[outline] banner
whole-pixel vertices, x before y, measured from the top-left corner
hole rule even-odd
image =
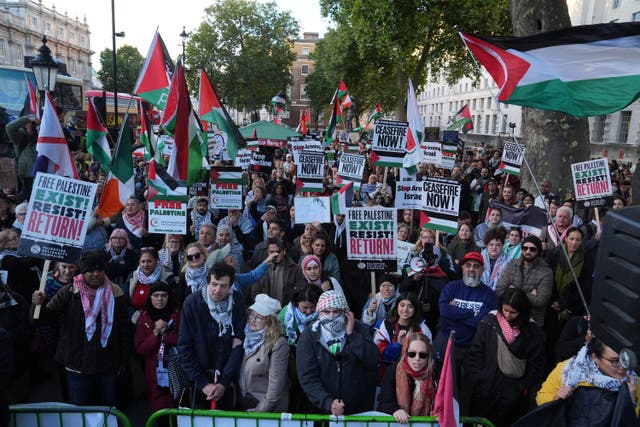
[[[297,177],[296,188],[298,192],[323,192],[324,168],[324,152],[320,151],[302,150],[299,155],[299,163],[297,163]]]
[[[217,167],[211,169],[211,186],[210,199],[213,208],[222,209],[243,209],[242,173],[242,169],[238,167]]]
[[[253,155],[254,150],[244,148],[237,151],[237,156],[234,160],[234,166],[239,167],[245,170],[249,169]]]
[[[354,183],[354,190],[358,193],[362,182],[366,162],[366,158],[364,155],[345,153],[343,153],[338,164],[338,177],[343,181],[350,181]]]
[[[489,201],[489,208],[497,208],[501,209],[503,226],[508,230],[512,227],[520,227],[523,232],[523,237],[529,234],[535,235],[539,237],[543,228],[547,226],[548,220],[547,215],[545,210],[536,206],[532,206],[525,208],[516,208],[501,203],[494,200]]]
[[[295,224],[305,224],[314,222],[327,223],[331,223],[331,206],[330,197],[294,197],[295,215]]]
[[[393,271],[397,270],[396,241],[397,213],[396,208],[386,208],[373,207],[369,208],[348,208],[346,216],[348,237],[347,254],[347,259],[359,261],[355,266],[362,270],[376,270]]]
[[[175,198],[170,200],[158,197],[149,202],[148,215],[148,229],[149,233],[171,234],[179,234],[186,235],[187,211],[187,200],[175,200]]]
[[[253,172],[258,172],[269,175],[273,166],[272,159],[273,161],[273,151],[271,150],[264,151],[266,152],[253,151],[252,156],[250,163],[250,170]]]
[[[416,181],[414,176],[413,179],[408,181],[401,181],[396,183],[395,209],[414,209],[421,210],[423,207],[423,196],[424,190],[423,185],[423,181]]]
[[[581,203],[586,207],[593,207],[611,205],[613,191],[609,169],[608,160],[606,158],[571,164],[576,200]]]
[[[39,172],[35,178],[21,235],[18,251],[21,255],[75,264],[79,262],[85,240],[88,224],[88,220],[91,213],[96,192],[97,184]]]
[[[422,182],[423,187],[422,210],[425,211],[426,222],[423,227],[456,234],[458,225],[457,223],[459,207],[461,196],[461,185],[457,182],[449,179],[433,178],[429,178]]]
[[[441,164],[442,160],[442,147],[440,142],[423,142],[424,154],[424,161],[428,163],[437,164],[435,165]]]
[[[440,140],[440,131],[439,127],[425,127],[424,130],[424,142],[439,142]]]
[[[387,120],[377,120],[374,126],[374,132],[371,157],[374,166],[391,167],[403,167],[403,159],[406,153],[408,122],[393,121]]]
[[[441,162],[437,165],[438,167],[451,170],[455,165],[458,144],[459,140],[458,135],[458,131],[443,131],[442,149],[441,158]]]
[[[512,141],[508,141],[504,143],[502,158],[500,165],[500,169],[505,173],[513,175],[519,175],[525,152],[525,145]]]
[[[324,150],[320,141],[314,140],[300,140],[298,141],[292,141],[289,143],[295,164],[300,164],[299,158],[299,154],[303,151],[318,151],[323,152]]]
[[[402,268],[407,260],[409,255],[415,246],[415,244],[410,242],[396,241],[397,265],[396,273],[400,275],[403,273]]]

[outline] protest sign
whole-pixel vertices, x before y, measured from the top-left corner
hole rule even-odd
[[[338,176],[343,183],[346,181],[350,181],[354,183],[354,190],[359,191],[363,176],[365,167],[366,159],[364,155],[345,153],[344,152],[340,158],[338,169]]]
[[[439,127],[425,127],[424,130],[424,142],[439,142],[440,140],[440,131]]]
[[[611,205],[611,198],[613,191],[609,169],[608,159],[598,159],[572,164],[571,167],[574,185],[576,200],[581,203],[586,207],[593,207]]]
[[[327,150],[324,152],[327,165],[327,166],[333,168],[336,164],[336,151],[334,150]]]
[[[426,142],[423,144],[424,152],[424,162],[430,163],[438,165],[442,162],[442,148],[440,142]]]
[[[422,210],[425,211],[426,223],[423,227],[453,233],[457,233],[457,223],[459,207],[461,196],[461,187],[459,183],[453,180],[437,178],[429,178],[422,182],[423,187]]]
[[[423,181],[416,181],[414,176],[413,180],[396,182],[396,188],[395,207],[398,209],[423,209],[423,195],[424,191],[423,186]]]
[[[291,152],[293,156],[294,163],[300,164],[299,158],[299,154],[303,151],[323,151],[322,142],[315,140],[300,140],[298,141],[292,141],[288,144],[290,144]]]
[[[243,149],[238,150],[236,158],[234,160],[234,166],[239,167],[245,170],[249,168],[251,161],[253,157],[253,152],[256,150],[247,149],[243,148]]]
[[[403,167],[403,159],[406,153],[408,122],[393,121],[387,120],[377,120],[374,126],[374,132],[371,157],[374,166],[391,167]]]
[[[386,208],[373,207],[369,208],[348,208],[346,217],[348,238],[347,251],[347,259],[355,261],[358,269],[370,271],[374,270],[395,271],[397,267],[396,242],[397,210],[393,208]]]
[[[242,169],[237,167],[219,167],[211,169],[211,191],[210,198],[212,208],[225,209],[242,209],[243,205],[242,196],[243,196],[242,185]]]
[[[79,261],[83,246],[97,188],[97,184],[39,172],[35,178],[26,216],[20,239],[18,251],[21,255],[75,264]]]
[[[415,245],[416,244],[408,242],[400,241],[396,241],[396,247],[397,261],[398,263],[396,273],[398,274],[402,274],[402,268],[407,260],[408,257]]]
[[[437,165],[438,167],[451,170],[455,165],[458,144],[459,140],[458,135],[458,131],[451,131],[447,130],[443,132],[441,159],[439,164]]]
[[[295,224],[305,224],[313,222],[327,223],[331,223],[331,206],[330,197],[294,197],[295,215]]]
[[[200,196],[208,197],[208,182],[196,182],[189,186],[188,191],[189,197],[193,197]]]
[[[299,155],[299,162],[297,165],[297,177],[296,188],[298,192],[323,192],[324,166],[324,151],[319,151],[303,150]]]
[[[265,174],[270,174],[273,164],[272,162],[273,158],[273,152],[270,150],[263,152],[253,151],[252,156],[250,163],[250,170],[253,172],[259,172]]]
[[[187,202],[186,197],[182,200],[178,200],[174,197],[170,199],[166,199],[162,197],[157,197],[149,202],[148,217],[148,229],[149,233],[171,234],[186,234],[187,212]]]
[[[519,175],[525,152],[525,145],[513,141],[509,141],[504,144],[500,168],[505,173],[513,175]]]

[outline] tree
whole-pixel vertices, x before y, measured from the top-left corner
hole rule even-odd
[[[294,60],[293,41],[298,32],[298,24],[289,12],[282,12],[278,10],[275,3],[259,3],[253,0],[218,0],[215,4],[205,9],[206,18],[189,39],[186,56],[188,68],[192,71],[187,76],[192,90],[197,89],[196,75],[193,71],[203,66],[210,77],[220,97],[235,108],[252,110],[269,104],[272,97],[288,86],[291,80],[289,68]]]
[[[340,75],[360,102],[361,112],[379,100],[385,109],[395,109],[398,118],[404,118],[408,78],[412,79],[415,87],[420,87],[426,80],[429,68],[435,78],[442,71],[451,83],[464,76],[477,74],[473,62],[460,39],[455,26],[459,25],[467,31],[488,34],[504,34],[510,32],[509,5],[508,0],[488,0],[481,2],[470,0],[411,0],[388,2],[373,0],[321,0],[322,13],[337,22],[336,35],[329,34],[317,47],[316,68],[324,69],[325,76]],[[330,59],[331,55],[337,55],[338,59]],[[323,49],[322,44],[333,47]],[[339,81],[334,81],[331,85],[336,86]],[[345,50],[341,54],[336,49]]]
[[[537,181],[545,177],[549,178],[557,189],[557,195],[563,200],[573,192],[572,176],[569,172],[569,164],[588,160],[590,153],[588,119],[578,118],[562,113],[529,108],[523,108],[521,135],[526,147],[525,156]],[[513,0],[511,12],[515,36],[525,36],[570,27],[571,24],[566,3],[555,0]],[[522,178],[522,185],[534,194],[538,194],[529,173],[523,173]]]
[[[128,45],[124,45],[116,50],[117,80],[117,86],[118,92],[131,93],[134,87],[139,74],[144,62],[144,58],[135,47]],[[107,48],[100,53],[100,62],[101,68],[98,72],[98,78],[104,90],[113,91],[113,65],[112,50]]]

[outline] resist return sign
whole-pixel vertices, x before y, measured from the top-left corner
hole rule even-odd
[[[347,259],[352,260],[396,260],[395,244],[396,234],[397,211],[393,208],[375,208],[377,209],[347,208],[347,226],[348,232]]]

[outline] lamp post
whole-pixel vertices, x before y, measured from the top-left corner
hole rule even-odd
[[[117,66],[116,43],[116,37],[124,37],[126,33],[122,32],[115,32],[115,9],[114,0],[111,0],[112,18],[112,61],[113,81],[114,103],[114,121],[115,127],[118,127],[118,101],[117,78]]]
[[[180,36],[182,40],[182,61],[184,65],[186,62],[186,42],[190,34],[186,32],[185,26],[183,26],[183,30],[181,34],[179,34],[179,38]]]
[[[51,91],[55,90],[56,81],[59,65],[51,55],[51,50],[46,44],[48,39],[44,35],[42,39],[43,44],[38,50],[38,55],[32,60],[31,65],[36,81],[37,88],[41,92]],[[44,102],[44,97],[41,97],[42,102]]]

